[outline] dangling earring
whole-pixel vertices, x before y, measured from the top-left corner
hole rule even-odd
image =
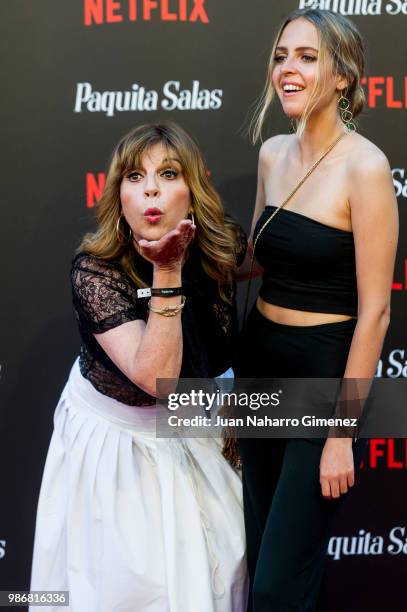
[[[347,130],[352,131],[356,131],[356,126],[353,120],[353,114],[350,110],[350,103],[349,99],[344,96],[341,91],[341,95],[338,102],[339,111],[340,111],[341,118]]]
[[[195,225],[195,223],[194,214],[192,210],[189,213],[189,214],[191,217],[192,224]]]
[[[292,117],[290,120],[289,129],[289,133],[292,134],[296,133],[297,131],[297,126],[295,121]]]
[[[116,235],[118,243],[122,245],[122,246],[126,246],[130,241],[132,237],[132,231],[130,226],[129,228],[129,234],[125,242],[124,237],[120,229],[120,222],[122,218],[124,218],[122,214],[121,214],[118,219],[116,225]]]

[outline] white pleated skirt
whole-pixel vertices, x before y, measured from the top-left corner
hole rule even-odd
[[[32,573],[31,590],[69,591],[70,607],[32,607],[32,612],[188,612],[246,612],[247,580],[241,482],[238,475],[221,456],[219,440],[196,438],[160,439],[156,437],[156,408],[127,406],[98,392],[81,374],[76,360],[55,412],[53,434],[45,466],[38,507]]]

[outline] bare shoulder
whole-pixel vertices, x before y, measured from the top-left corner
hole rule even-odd
[[[259,153],[259,157],[260,161],[265,162],[271,161],[283,151],[285,151],[293,138],[293,135],[280,134],[272,137],[263,142],[260,149]]]
[[[395,227],[398,208],[390,166],[387,157],[378,147],[362,136],[351,134],[349,140],[349,152],[347,160],[347,174],[349,199],[352,215],[352,227],[365,227],[368,218],[379,225],[391,219]]]
[[[386,178],[391,177],[391,171],[389,162],[386,156],[382,150],[369,140],[359,134],[350,134],[348,138],[347,147],[347,168],[348,176],[351,182],[359,182],[360,180]]]

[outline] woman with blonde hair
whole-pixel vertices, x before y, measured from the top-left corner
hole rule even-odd
[[[74,365],[55,412],[55,427],[45,467],[38,508],[31,586],[32,590],[69,590],[71,612],[147,611],[152,612],[244,612],[246,605],[245,549],[240,478],[220,454],[219,445],[213,438],[156,438],[157,379],[221,376],[231,366],[236,326],[234,273],[245,252],[245,238],[239,227],[225,216],[220,200],[210,181],[204,160],[194,141],[175,123],[139,126],[124,137],[114,151],[102,198],[97,208],[98,226],[94,233],[86,235],[72,264],[73,305],[82,341],[80,356]]]
[[[354,117],[362,111],[364,99],[361,83],[364,67],[364,52],[360,33],[348,19],[329,11],[308,9],[293,11],[282,24],[272,49],[266,86],[254,122],[254,140],[258,141],[272,100],[277,96],[286,115],[291,121],[296,133],[271,137],[262,144],[259,156],[257,194],[251,236],[254,274],[264,274],[261,290],[242,332],[238,373],[240,377],[318,378],[339,378],[346,389],[346,381],[373,378],[389,322],[391,286],[398,234],[397,207],[388,160],[378,148],[355,131]],[[353,484],[366,441],[352,439],[347,432],[346,436],[308,439],[240,439],[239,444],[243,470],[244,501],[249,570],[253,595],[250,606],[255,612],[301,612],[315,610],[329,535],[337,511]]]

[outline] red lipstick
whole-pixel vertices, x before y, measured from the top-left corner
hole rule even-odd
[[[161,210],[155,207],[151,208],[148,208],[144,213],[145,218],[147,222],[153,224],[158,223],[161,218],[163,214]]]

